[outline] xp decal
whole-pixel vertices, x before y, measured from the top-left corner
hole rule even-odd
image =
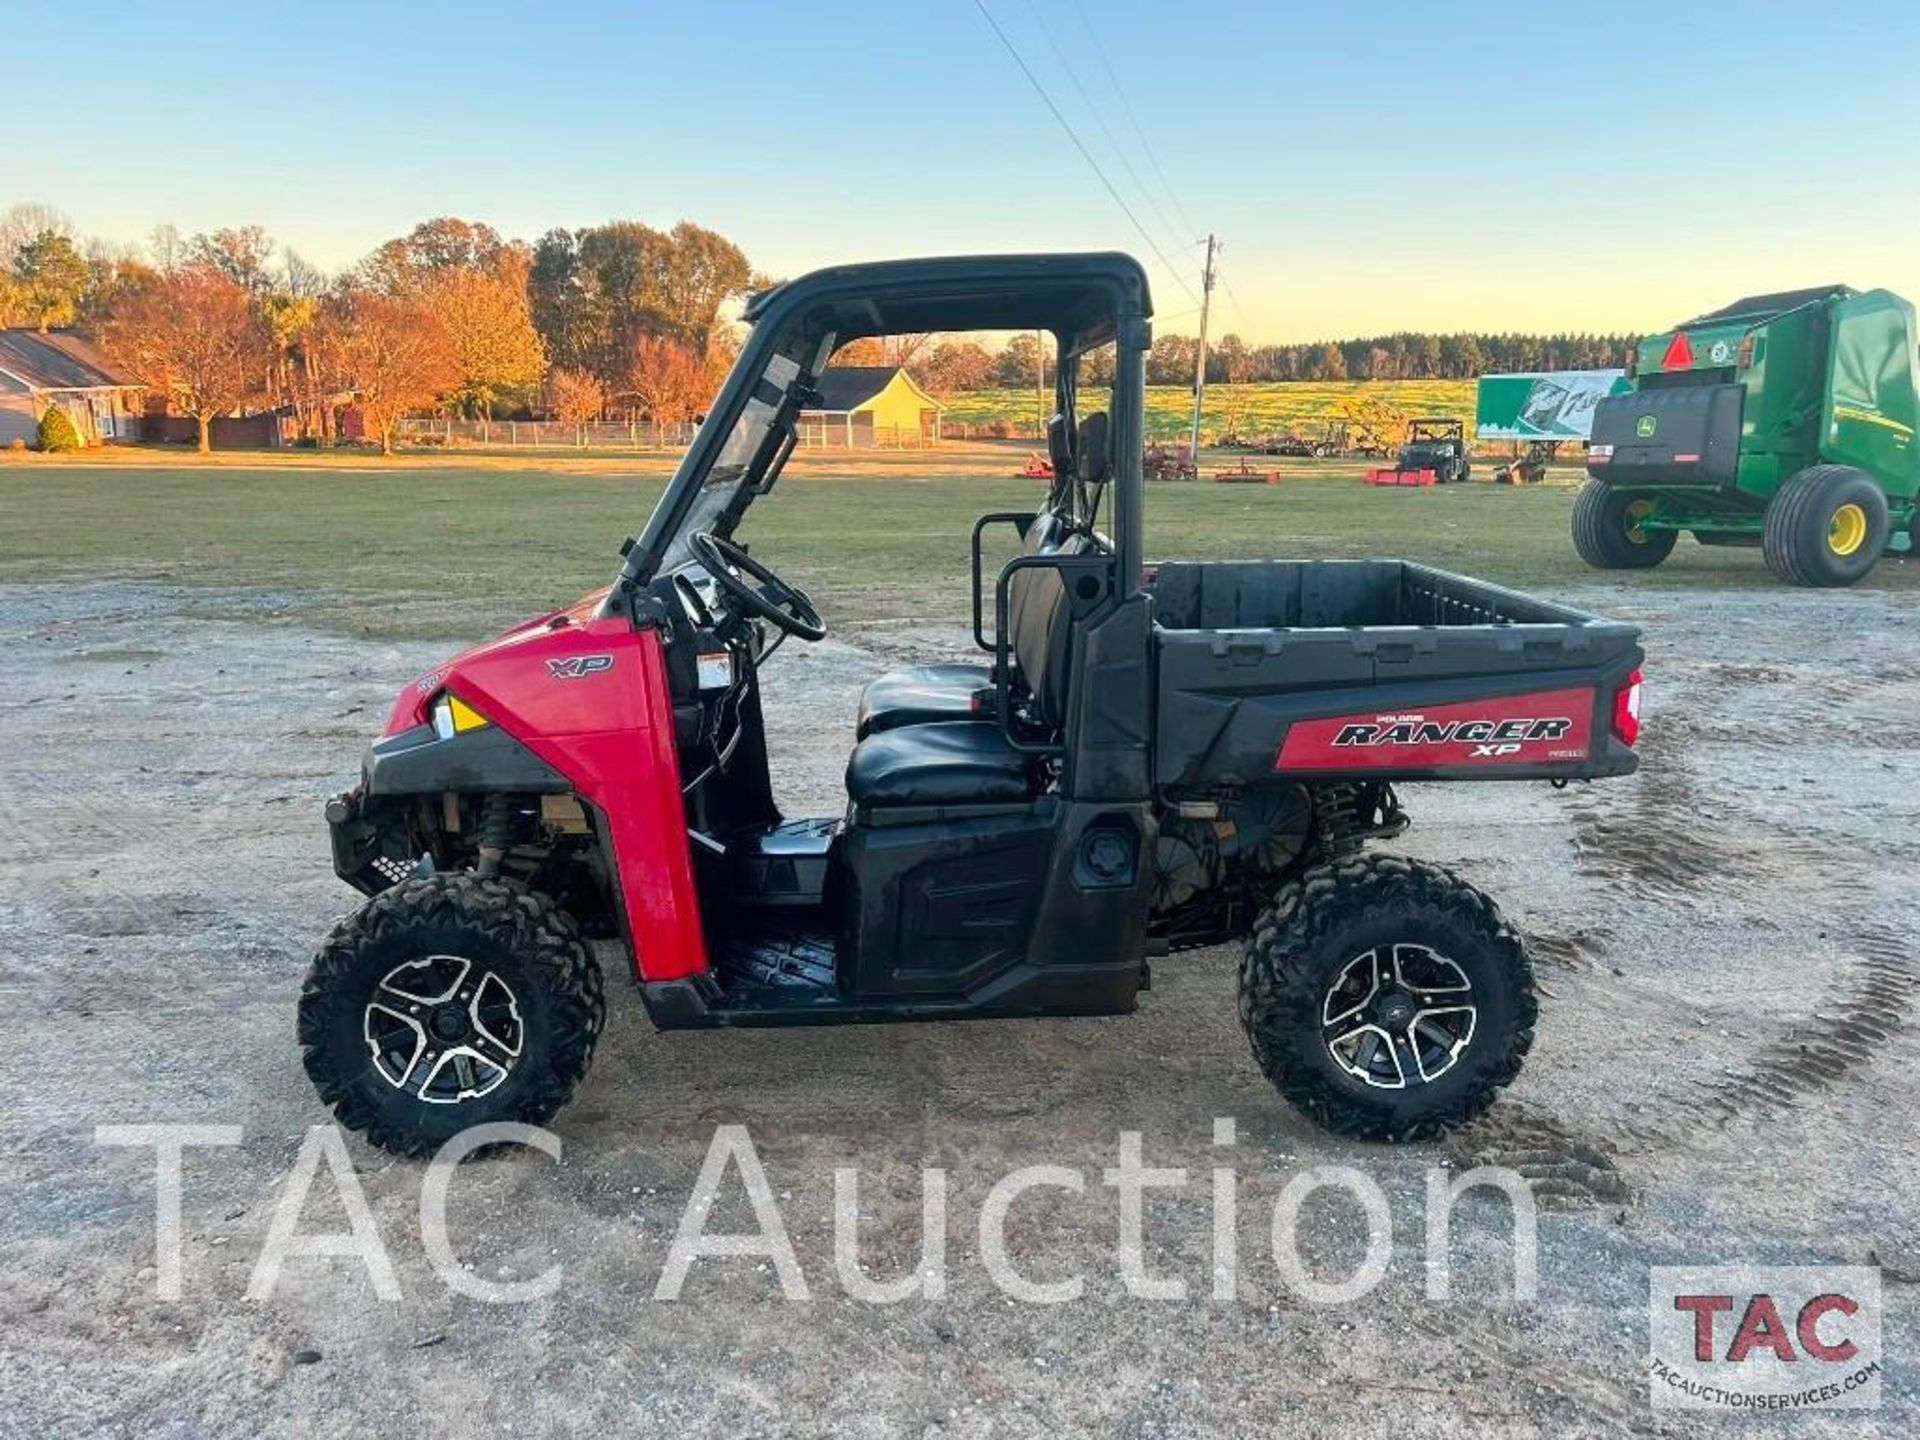
[[[610,654],[594,654],[590,655],[550,658],[546,662],[553,679],[578,679],[610,671],[614,665],[614,656]]]
[[[1289,728],[1274,767],[1283,770],[1530,763],[1585,759],[1589,752],[1595,695],[1591,689],[1579,688],[1510,696],[1404,711],[1335,716],[1298,722]]]

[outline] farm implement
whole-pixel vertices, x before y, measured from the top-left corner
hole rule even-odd
[[[1861,292],[1835,285],[1747,298],[1641,341],[1628,357],[1631,392],[1600,400],[1594,414],[1587,483],[1575,506],[1571,534],[1580,557],[1599,569],[1649,568],[1666,559],[1683,530],[1705,545],[1758,547],[1773,574],[1792,585],[1847,586],[1866,576],[1886,550],[1911,552],[1920,540],[1920,444],[1920,376],[1913,305],[1883,289]]]
[[[1210,478],[1216,483],[1229,484],[1255,484],[1278,485],[1283,477],[1278,469],[1255,469],[1243,458],[1233,467],[1214,471]]]
[[[1154,445],[1146,448],[1143,457],[1143,479],[1150,481],[1190,481],[1197,479],[1197,467],[1191,458],[1180,448],[1163,445]]]
[[[1542,483],[1545,479],[1548,465],[1557,455],[1561,442],[1557,440],[1529,440],[1525,451],[1497,469],[1494,475],[1494,483],[1515,486],[1521,486]]]
[[[1343,454],[1347,450],[1349,442],[1349,423],[1342,420],[1329,420],[1324,423],[1319,435],[1315,437],[1294,433],[1279,437],[1267,448],[1267,453],[1289,458],[1329,458]]]
[[[1449,868],[1368,850],[1406,830],[1398,781],[1574,781],[1635,771],[1642,653],[1635,628],[1403,560],[1145,563],[1143,427],[1151,313],[1145,274],[1128,256],[1095,254],[916,260],[825,269],[756,296],[734,368],[640,534],[617,548],[612,585],[445,660],[403,686],[354,786],[326,806],[334,871],[368,898],[321,942],[298,1003],[305,1068],[339,1120],[392,1151],[423,1155],[476,1123],[548,1121],[586,1074],[607,1010],[596,941],[620,955],[637,998],[660,1029],[1126,1014],[1135,1009],[1155,960],[1227,941],[1240,945],[1237,1012],[1256,1062],[1286,1100],[1339,1134],[1394,1140],[1428,1137],[1483,1112],[1520,1070],[1539,1005],[1525,941],[1488,897]],[[912,667],[871,681],[849,731],[844,804],[833,813],[794,819],[775,806],[761,687],[796,672],[766,663],[785,641],[819,642],[829,625],[809,597],[768,563],[782,543],[778,504],[758,512],[751,556],[739,536],[797,446],[797,425],[834,350],[870,335],[1012,329],[1055,336],[1054,480],[1036,511],[982,515],[970,536],[973,632],[982,663]],[[1019,554],[992,573],[981,550],[991,531],[1018,536]],[[1111,384],[1080,386],[1082,357],[1111,348]],[[812,1062],[795,1060],[778,1084],[804,1083]]]

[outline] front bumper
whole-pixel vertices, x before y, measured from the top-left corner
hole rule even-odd
[[[368,813],[363,787],[356,787],[329,800],[325,809],[335,874],[361,892],[373,896],[411,874],[416,862],[410,854],[402,853],[411,849],[397,833],[400,827],[393,824],[382,825]]]

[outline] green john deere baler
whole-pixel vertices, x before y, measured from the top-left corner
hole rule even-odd
[[[1571,522],[1576,549],[1589,564],[1610,570],[1659,565],[1685,530],[1703,544],[1759,547],[1773,573],[1792,584],[1840,587],[1864,577],[1884,551],[1911,552],[1920,541],[1915,492],[1920,492],[1920,370],[1913,305],[1883,289],[1859,293],[1839,285],[1749,298],[1644,340],[1628,356],[1630,392],[1600,400],[1593,419],[1587,481]]]

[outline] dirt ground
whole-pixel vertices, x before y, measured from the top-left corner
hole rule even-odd
[[[453,1240],[480,1275],[510,1279],[564,1266],[559,1293],[531,1304],[490,1306],[450,1294],[422,1253],[418,1165],[350,1146],[404,1296],[384,1303],[350,1260],[292,1261],[273,1300],[243,1298],[273,1207],[307,1127],[324,1120],[293,1044],[294,998],[315,940],[355,899],[330,873],[319,805],[347,781],[395,689],[448,647],[374,646],[302,626],[298,596],[230,597],[121,582],[0,586],[0,1091],[0,1433],[39,1436],[579,1433],[867,1435],[1697,1433],[1695,1416],[1649,1409],[1644,1371],[1648,1265],[1728,1262],[1880,1264],[1886,1288],[1888,1372],[1880,1411],[1744,1424],[1765,1433],[1910,1434],[1920,1427],[1913,1286],[1920,1283],[1920,1176],[1910,1093],[1918,969],[1909,923],[1920,850],[1920,645],[1911,598],[1898,594],[1684,593],[1650,581],[1565,589],[1563,598],[1645,624],[1650,655],[1644,771],[1633,779],[1558,793],[1544,786],[1412,787],[1413,830],[1394,847],[1461,867],[1531,935],[1546,998],[1528,1070],[1488,1118],[1445,1144],[1388,1149],[1331,1141],[1279,1102],[1253,1066],[1233,1013],[1233,954],[1223,948],[1160,961],[1139,1013],[1124,1019],[660,1036],[615,972],[607,1034],[583,1091],[557,1122],[564,1158],[515,1157],[468,1166],[454,1187]],[[782,652],[770,681],[776,787],[794,812],[835,811],[858,685],[889,663],[956,644],[958,634],[900,625]],[[1363,1168],[1390,1196],[1396,1246],[1388,1278],[1364,1304],[1317,1308],[1281,1282],[1267,1243],[1270,1206],[1286,1179],[1322,1163]],[[666,1248],[717,1125],[749,1126],[813,1296],[790,1303],[764,1261],[704,1261],[674,1304],[653,1299]],[[1476,1161],[1513,1165],[1534,1179],[1543,1204],[1538,1302],[1507,1299],[1504,1203],[1462,1203],[1453,1301],[1423,1296],[1423,1191],[1430,1168]],[[882,1307],[851,1300],[834,1279],[832,1169],[859,1170],[865,1262],[891,1277],[919,1253],[920,1166],[951,1173],[951,1294]],[[243,1126],[239,1148],[188,1154],[182,1300],[156,1300],[151,1154],[95,1147],[95,1125],[180,1121]],[[1086,1276],[1084,1298],[1054,1307],[1013,1303],[976,1261],[976,1216],[992,1182],[1028,1163],[1085,1171],[1085,1195],[1037,1194],[1015,1211],[1010,1244],[1035,1277]],[[1143,1132],[1147,1163],[1188,1168],[1193,1184],[1148,1198],[1149,1263],[1188,1282],[1184,1301],[1130,1299],[1114,1262],[1115,1193],[1099,1183],[1125,1129]],[[1239,1168],[1241,1271],[1236,1300],[1210,1299],[1210,1167]],[[1351,1208],[1314,1204],[1302,1248],[1336,1277],[1358,1257]],[[343,1214],[323,1173],[304,1224],[338,1231]],[[1231,1153],[1210,1144],[1216,1116],[1238,1122]]]

